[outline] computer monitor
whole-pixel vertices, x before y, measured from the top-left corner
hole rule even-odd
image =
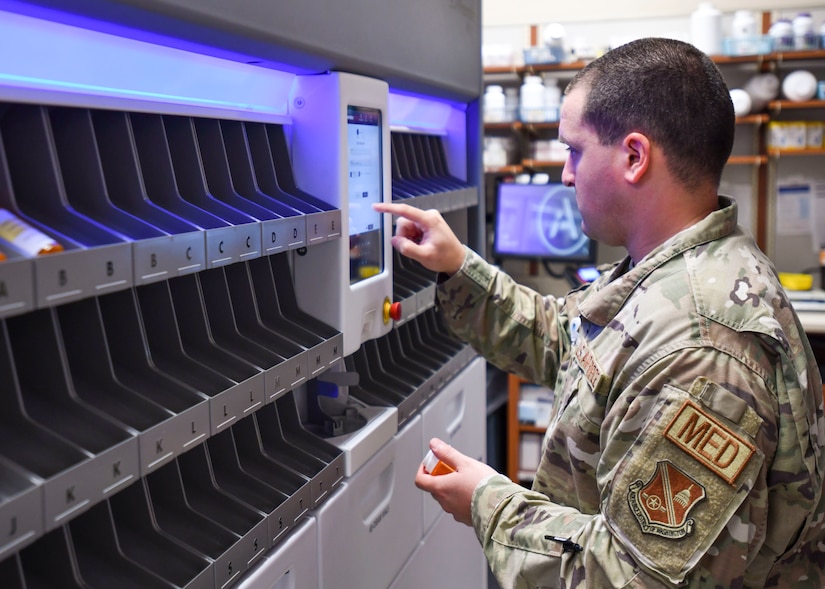
[[[515,257],[550,262],[564,263],[570,265],[586,265],[596,263],[596,243],[585,235],[582,229],[582,219],[576,203],[575,190],[560,183],[540,184],[521,184],[509,182],[501,182],[497,185],[494,218],[493,254],[495,258]]]

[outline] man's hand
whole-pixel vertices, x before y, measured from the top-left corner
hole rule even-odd
[[[434,476],[427,474],[421,464],[414,480],[417,487],[431,494],[445,512],[450,513],[456,521],[472,526],[471,505],[473,493],[479,482],[491,475],[497,474],[494,469],[483,463],[462,454],[439,439],[432,439],[430,443],[430,448],[438,459],[455,469],[455,472]]]
[[[372,206],[377,212],[390,213],[398,217],[396,224],[396,232],[392,239],[392,244],[400,253],[417,261],[430,270],[451,275],[456,273],[464,262],[465,248],[437,210],[422,210],[405,204],[389,203],[377,203]]]

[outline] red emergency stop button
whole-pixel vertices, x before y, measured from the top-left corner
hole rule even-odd
[[[388,324],[390,319],[398,322],[401,318],[401,302],[396,302],[392,303],[389,298],[385,298],[383,309],[383,319],[385,324]]]

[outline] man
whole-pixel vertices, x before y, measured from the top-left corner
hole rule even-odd
[[[535,587],[825,587],[825,506],[822,495],[825,431],[821,381],[811,349],[770,263],[736,223],[736,203],[716,193],[732,145],[735,117],[725,81],[709,58],[689,44],[667,39],[643,39],[614,49],[584,68],[566,88],[558,134],[570,148],[561,181],[575,188],[586,234],[605,244],[625,246],[629,255],[589,286],[571,293],[560,303],[521,286],[460,243],[437,212],[384,204],[375,207],[398,216],[394,247],[440,274],[437,296],[442,313],[452,329],[498,367],[555,388],[555,402],[532,490],[525,489],[439,440],[430,442],[435,455],[457,471],[434,477],[419,469],[415,484],[432,494],[455,519],[474,527],[494,573],[503,589]]]

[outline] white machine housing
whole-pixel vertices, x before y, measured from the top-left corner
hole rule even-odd
[[[325,74],[297,76],[290,95],[289,108],[293,121],[292,149],[293,167],[297,183],[302,189],[341,209],[341,238],[309,248],[306,254],[296,256],[294,268],[295,289],[302,309],[341,331],[343,335],[343,356],[350,355],[360,347],[361,343],[388,333],[392,326],[386,311],[392,297],[391,219],[386,215],[373,212],[369,202],[391,201],[389,89],[384,81],[341,72],[330,72]],[[375,109],[380,113],[380,194],[365,196],[363,203],[354,201],[351,192],[357,186],[358,162],[351,163],[351,147],[348,143],[348,107]],[[380,247],[383,265],[356,282],[351,282],[350,234],[372,214],[379,225]]]

